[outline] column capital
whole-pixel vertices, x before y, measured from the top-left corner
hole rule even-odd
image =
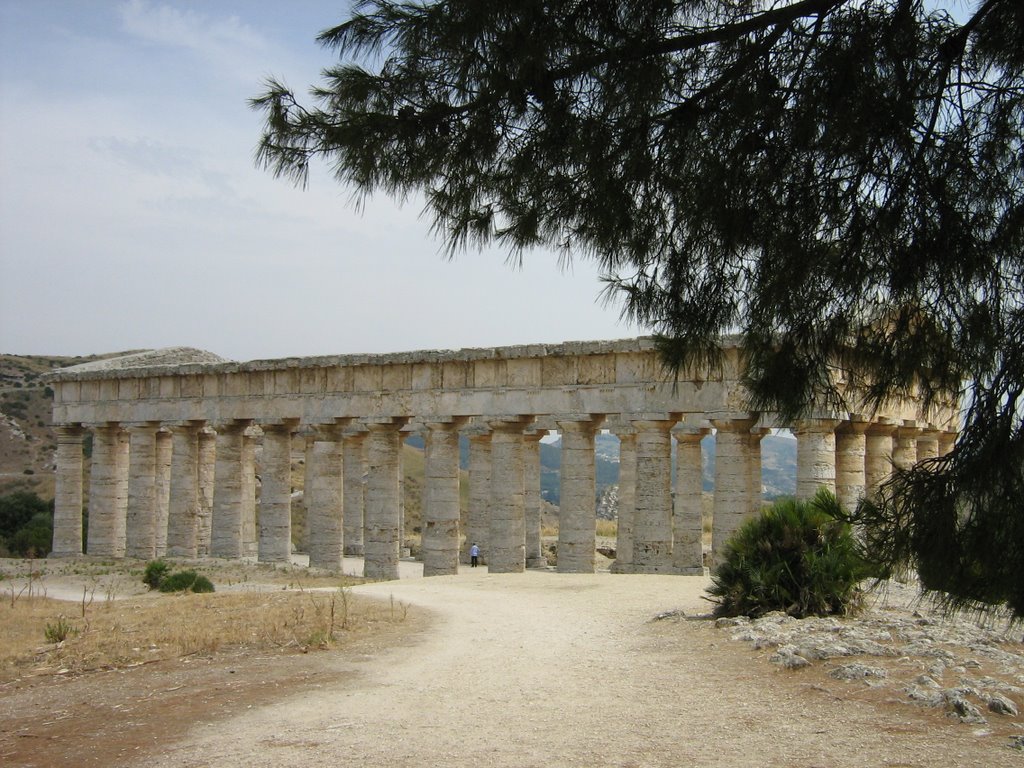
[[[496,416],[488,419],[487,424],[493,432],[519,432],[520,434],[533,422],[535,417],[532,415],[510,415],[506,416]]]
[[[400,431],[409,421],[411,417],[405,416],[398,416],[394,417],[368,417],[361,420],[362,424],[371,432],[392,431]]]
[[[606,417],[602,414],[585,415],[557,416],[555,420],[558,427],[561,431],[594,432],[599,430]]]
[[[870,435],[885,436],[891,436],[895,431],[897,426],[894,420],[887,418],[881,418],[868,423],[866,432]]]
[[[925,431],[923,427],[919,425],[917,421],[913,420],[904,420],[903,424],[896,428],[895,433],[897,438],[904,439],[917,438]]]
[[[841,421],[835,431],[840,434],[866,434],[872,423],[862,417],[854,418],[852,414],[850,419]]]
[[[176,421],[164,422],[162,426],[170,431],[186,431],[191,430],[196,432],[205,427],[207,423],[206,420],[183,420],[181,421]]]
[[[229,420],[217,421],[212,424],[213,428],[218,432],[226,432],[236,430],[243,431],[251,426],[255,420],[251,419],[227,419]]]
[[[276,419],[258,420],[258,424],[264,432],[272,431],[275,432],[287,431],[291,433],[295,433],[299,429],[300,419],[296,418],[285,418],[283,419]]]
[[[708,420],[717,431],[726,432],[749,432],[759,419],[759,414],[747,412],[717,412],[708,414]]]
[[[672,436],[679,441],[701,440],[705,436],[710,433],[711,427],[699,427],[683,424],[679,424],[671,429]]]
[[[421,422],[426,430],[461,430],[464,425],[468,422],[470,417],[466,416],[451,416],[437,417],[433,416],[424,418]]]
[[[70,424],[55,425],[54,429],[57,435],[58,441],[69,439],[77,440],[82,438],[87,430],[81,424],[74,423]]]
[[[842,423],[840,419],[833,417],[812,417],[800,419],[795,422],[793,426],[793,430],[794,434],[806,433],[810,432],[819,433],[834,432],[838,426]]]

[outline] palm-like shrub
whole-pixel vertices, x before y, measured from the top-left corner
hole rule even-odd
[[[760,515],[745,522],[725,545],[723,562],[716,569],[708,591],[716,605],[715,616],[747,615],[754,617],[773,611],[782,611],[795,617],[849,613],[859,607],[861,594],[857,584],[869,575],[869,568],[860,554],[850,528],[834,495],[822,489],[811,501],[786,500],[775,503]]]

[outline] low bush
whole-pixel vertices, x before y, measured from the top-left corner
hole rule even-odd
[[[143,576],[143,581],[151,590],[159,588],[161,583],[170,571],[170,565],[160,559],[155,561],[151,561],[146,565]]]
[[[215,591],[212,583],[208,578],[190,570],[185,570],[172,573],[164,578],[159,585],[159,591],[167,593],[189,591],[196,593],[206,593]]]
[[[723,561],[715,571],[708,591],[716,605],[715,616],[760,616],[773,611],[782,611],[795,617],[851,613],[861,605],[859,583],[870,574],[868,565],[860,555],[850,528],[834,495],[823,490],[811,501],[787,500],[776,503],[742,525],[725,545]]]

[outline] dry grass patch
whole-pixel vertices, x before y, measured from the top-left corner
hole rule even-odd
[[[147,592],[120,599],[110,592],[83,590],[83,598],[77,602],[49,599],[40,583],[29,588],[13,589],[9,582],[0,598],[0,683],[29,674],[61,674],[135,666],[154,661],[222,651],[325,648],[342,646],[377,629],[406,619],[406,605],[393,603],[385,604],[356,596],[334,576],[332,589],[287,589],[282,586],[253,585],[253,589],[205,594],[165,594]],[[298,581],[293,573],[288,582]]]

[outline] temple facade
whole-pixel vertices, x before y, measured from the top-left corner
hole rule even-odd
[[[604,428],[618,436],[621,448],[617,555],[613,570],[629,573],[703,574],[701,440],[708,433],[716,437],[712,553],[720,553],[723,543],[762,503],[760,440],[772,429],[789,428],[797,438],[797,496],[807,498],[826,486],[848,507],[883,483],[894,469],[950,450],[958,414],[951,408],[926,414],[911,397],[871,415],[822,411],[797,423],[781,423],[774,414],[750,412],[740,375],[738,339],[724,339],[720,366],[668,376],[650,339],[235,362],[202,351],[180,348],[135,354],[57,371],[50,375],[58,437],[53,556],[254,558],[279,563],[291,558],[292,452],[303,440],[309,565],[340,570],[343,555],[362,555],[367,578],[396,579],[403,538],[401,444],[411,432],[425,437],[425,473],[421,532],[424,575],[455,574],[474,540],[483,548],[491,572],[515,572],[546,563],[540,549],[539,440],[553,430],[562,435],[558,570],[589,573],[595,566],[595,435]],[[469,438],[469,507],[465,530],[460,529],[459,436]],[[91,436],[91,467],[86,478],[84,445]],[[88,495],[88,534],[83,541],[83,513]]]

